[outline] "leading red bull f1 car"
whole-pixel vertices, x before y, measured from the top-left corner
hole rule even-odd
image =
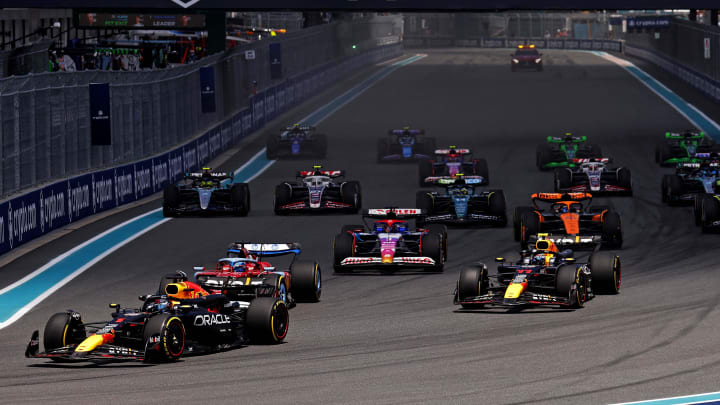
[[[282,300],[271,297],[260,297],[250,302],[231,301],[224,294],[210,294],[197,284],[190,282],[184,273],[178,272],[163,279],[156,294],[140,296],[144,305],[140,308],[121,308],[117,303],[109,306],[115,310],[110,321],[85,323],[78,312],[70,310],[54,314],[46,324],[43,341],[46,352],[39,352],[39,330],[33,333],[25,353],[26,357],[41,358],[67,362],[87,361],[102,363],[113,361],[136,360],[151,362],[166,362],[178,360],[185,353],[212,352],[229,349],[253,343],[281,343],[288,332],[289,318],[286,304]]]
[[[511,264],[501,257],[496,259],[498,263],[497,275],[488,275],[488,267],[482,263],[462,269],[454,294],[454,304],[459,305],[466,309],[479,309],[486,305],[513,308],[546,305],[574,308],[581,308],[586,301],[599,294],[617,294],[620,288],[621,278],[621,263],[619,257],[609,252],[594,252],[586,263],[577,263],[571,250],[560,251],[551,240],[539,239],[532,251],[522,250],[519,261]]]

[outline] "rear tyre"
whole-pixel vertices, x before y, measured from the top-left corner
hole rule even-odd
[[[176,211],[180,204],[180,192],[178,186],[171,184],[166,186],[163,192],[163,217],[173,217],[177,216],[177,211]]]
[[[696,226],[702,226],[702,210],[703,204],[705,204],[707,200],[716,200],[712,196],[705,194],[695,194],[693,202],[693,210],[695,221]]]
[[[334,258],[333,263],[333,268],[336,273],[345,273],[349,271],[348,269],[341,266],[341,262],[346,258],[354,256],[354,237],[346,232],[335,236],[333,243],[333,254]]]
[[[237,183],[232,186],[230,190],[231,200],[234,215],[239,216],[247,216],[250,209],[250,196],[249,187],[247,183]]]
[[[183,324],[179,317],[169,314],[159,314],[150,317],[146,324],[143,331],[145,346],[145,361],[150,362],[170,362],[178,360],[184,352],[186,332]]]
[[[383,158],[389,154],[388,148],[388,144],[387,139],[378,139],[377,147],[378,151],[377,153],[378,153],[377,157],[378,163],[380,163],[385,162]]]
[[[284,301],[271,297],[258,297],[253,300],[248,308],[247,313],[246,322],[251,343],[256,344],[277,344],[282,342],[287,335],[289,324],[289,314],[287,306]]]
[[[568,306],[571,308],[581,308],[584,304],[587,298],[587,280],[582,270],[573,265],[564,265],[557,269],[556,278],[556,292],[559,297],[568,297]]]
[[[534,212],[526,212],[522,214],[520,225],[520,245],[522,249],[528,249],[528,245],[530,237],[538,234],[540,228],[538,215]]]
[[[431,234],[437,234],[441,236],[441,241],[444,261],[447,261],[448,253],[448,237],[447,226],[442,224],[430,224],[425,227]]]
[[[572,172],[565,168],[559,168],[555,170],[555,192],[560,192],[571,187],[572,185]]]
[[[672,206],[674,205],[678,205],[677,197],[682,194],[684,189],[682,180],[679,176],[667,174],[663,176],[663,201]]]
[[[619,214],[612,212],[608,212],[603,215],[602,220],[602,234],[603,246],[604,248],[619,249],[622,247],[623,240],[621,224],[621,220]]]
[[[547,144],[538,145],[536,152],[536,164],[539,170],[546,170],[546,165],[552,162],[552,157],[553,151],[551,146]]]
[[[618,169],[617,173],[617,177],[618,185],[628,189],[630,194],[632,194],[632,184],[631,171],[628,169],[623,167]]]
[[[327,156],[327,136],[324,134],[317,134],[313,137],[315,141],[313,147],[313,151],[316,158],[323,159]]]
[[[525,206],[516,207],[513,212],[513,225],[514,241],[520,241],[521,233],[521,221],[522,215],[526,212],[534,212],[535,209],[533,207]]]
[[[493,226],[500,227],[506,226],[507,222],[506,207],[506,203],[504,193],[502,190],[495,190],[489,195],[488,200],[488,211],[490,215],[500,217],[500,220],[493,223]]]
[[[720,204],[717,199],[713,198],[709,198],[711,199],[704,200],[701,209],[701,226],[702,232],[707,233],[711,232],[717,228],[711,225],[714,222],[720,220]]]
[[[319,302],[322,290],[322,283],[321,270],[318,263],[309,261],[300,261],[293,264],[291,271],[292,276],[291,285],[291,289],[292,297],[298,302]]]
[[[475,164],[476,175],[483,177],[485,180],[485,184],[489,184],[489,171],[487,161],[484,159],[478,159]]]
[[[431,258],[435,261],[435,266],[429,269],[430,271],[437,272],[442,272],[444,267],[444,257],[442,245],[442,235],[428,233],[421,236],[421,255]]]
[[[63,312],[64,313],[57,313],[51,316],[46,324],[43,337],[43,341],[46,352],[73,344],[79,344],[85,339],[86,335],[85,328],[79,314]],[[76,314],[76,318],[72,315]]]
[[[283,215],[287,213],[280,208],[285,205],[290,203],[292,195],[292,189],[287,184],[283,183],[284,184],[277,185],[275,189],[274,200],[274,210],[276,215]]]
[[[421,190],[421,191],[416,192],[416,207],[422,210],[424,215],[432,215],[433,211],[434,203],[432,196],[430,195],[428,191]],[[421,227],[425,226],[425,221],[424,216],[416,217],[416,226]]]
[[[429,160],[421,160],[419,163],[419,186],[422,187],[426,186],[425,179],[429,177],[433,176],[433,162]]]
[[[459,301],[485,294],[487,292],[488,284],[487,271],[485,265],[480,264],[469,267],[463,268],[458,279],[457,290],[457,297]],[[485,304],[465,303],[461,303],[461,306],[466,309],[476,309],[483,308]]]
[[[592,276],[592,289],[594,294],[618,294],[620,289],[621,279],[621,265],[620,258],[615,254],[608,252],[597,252],[592,254],[589,260],[589,264]]]
[[[279,152],[279,148],[280,144],[279,140],[276,136],[272,136],[267,139],[266,148],[266,156],[268,160],[274,160],[278,158]]]
[[[359,182],[355,181],[349,181],[342,184],[341,191],[341,196],[343,203],[348,204],[352,206],[351,212],[356,213],[361,207],[361,191]]]

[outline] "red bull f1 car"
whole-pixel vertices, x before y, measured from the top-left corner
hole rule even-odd
[[[621,248],[623,240],[620,215],[604,207],[591,207],[592,194],[586,193],[538,193],[531,196],[533,207],[517,207],[514,212],[514,231],[515,239],[519,241],[522,248],[533,245],[537,239],[539,234],[545,234],[544,238],[561,247],[571,245],[576,249],[595,249],[599,245],[604,248],[617,249]]]
[[[425,136],[424,130],[412,129],[406,127],[402,129],[390,130],[387,138],[378,139],[378,163],[391,162],[415,162],[421,159],[431,159],[436,145],[435,138]]]
[[[288,127],[278,135],[270,136],[267,141],[266,152],[267,158],[271,160],[281,158],[304,157],[321,158],[325,158],[327,151],[327,138],[325,134],[318,134],[315,127],[304,125],[296,124],[293,126]]]
[[[295,259],[301,252],[301,245],[297,243],[256,243],[236,242],[231,244],[224,258],[218,260],[214,270],[195,266],[195,278],[200,285],[209,292],[223,294],[232,300],[251,301],[256,298],[266,296],[279,298],[292,308],[296,302],[318,302],[321,294],[322,282],[320,265],[313,261],[300,261]],[[286,269],[278,268],[265,259],[292,254],[292,260]]]
[[[469,176],[473,176],[483,180],[478,184],[485,185],[489,184],[489,175],[487,163],[485,159],[472,159],[470,149],[457,148],[451,145],[448,149],[436,149],[434,152],[434,160],[421,160],[419,163],[419,181],[420,187],[423,187],[435,184],[438,179],[444,177],[453,177],[461,173]]]
[[[555,169],[555,192],[590,192],[594,195],[632,195],[632,182],[630,170],[624,167],[613,168],[608,166],[610,158],[576,158],[571,160],[573,167],[559,168]]]
[[[233,301],[223,294],[210,294],[199,285],[188,281],[187,276],[180,272],[162,279],[159,293],[139,297],[143,302],[142,308],[121,308],[116,303],[109,306],[114,309],[110,321],[94,322],[84,322],[80,314],[71,310],[54,314],[46,324],[43,339],[45,351],[40,353],[39,330],[33,333],[25,353],[26,357],[43,358],[64,362],[87,361],[101,363],[114,361],[133,360],[152,362],[168,362],[177,360],[184,354],[210,352],[229,349],[253,343],[281,343],[287,335],[289,320],[287,306],[281,299],[270,297],[259,297],[249,303]]]
[[[296,182],[284,182],[275,187],[274,211],[278,215],[284,215],[294,213],[320,213],[324,212],[357,213],[361,209],[362,203],[360,183],[356,181],[337,180],[345,177],[344,171],[338,170],[322,170],[321,166],[314,166],[314,170],[297,172]]]
[[[459,305],[466,309],[480,309],[487,305],[511,308],[548,305],[569,308],[580,308],[590,299],[599,294],[618,294],[621,282],[621,263],[619,257],[609,252],[594,252],[585,263],[576,262],[571,249],[560,251],[552,241],[540,239],[536,243],[535,249],[521,251],[520,260],[512,263],[501,257],[496,259],[498,263],[496,275],[489,275],[487,266],[481,263],[462,269],[454,294],[454,304]]]
[[[354,269],[375,269],[383,271],[394,271],[405,268],[425,269],[441,273],[447,257],[447,227],[437,224],[411,230],[407,219],[422,216],[422,210],[405,208],[387,208],[385,209],[370,209],[363,215],[364,219],[374,219],[373,224],[359,225],[346,225],[334,239],[333,248],[335,272],[340,273],[348,272]]]
[[[177,184],[170,184],[164,189],[163,200],[163,214],[166,218],[189,214],[228,214],[240,216],[246,216],[250,209],[250,195],[248,183],[233,183],[233,173],[213,172],[211,168],[203,168],[203,172],[193,173],[186,173],[182,181]]]

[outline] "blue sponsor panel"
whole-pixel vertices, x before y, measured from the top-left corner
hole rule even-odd
[[[151,159],[136,163],[133,165],[134,173],[135,199],[141,199],[154,193],[152,170],[153,164],[152,158]]]
[[[227,122],[222,124],[220,129],[222,142],[223,150],[229,148],[233,141],[232,131],[233,129],[233,122]]]
[[[275,95],[276,107],[276,113],[279,115],[285,111],[286,101],[286,84],[281,84],[276,87]]]
[[[169,172],[170,174],[169,163],[169,154],[166,153],[160,156],[150,159],[151,163],[152,185],[154,193],[161,190],[170,183],[170,179]]]
[[[265,100],[264,99],[265,115],[265,122],[270,121],[275,118],[276,114],[276,88],[274,87],[269,89],[264,92]]]
[[[137,200],[135,193],[134,181],[135,167],[133,164],[118,167],[114,169],[114,182],[115,206],[122,205]]]
[[[254,96],[251,101],[253,117],[253,125],[254,129],[264,126],[265,120],[264,121],[265,114],[264,99],[265,101],[264,91]]]
[[[175,183],[180,180],[183,176],[185,172],[183,161],[183,148],[178,148],[168,153],[168,179],[169,183]]]
[[[205,134],[196,140],[197,150],[197,159],[198,165],[204,165],[215,156],[210,150],[210,133]]]
[[[117,206],[115,194],[115,187],[114,183],[115,169],[109,169],[90,174],[91,178],[91,186],[92,210],[93,214],[113,208]]]

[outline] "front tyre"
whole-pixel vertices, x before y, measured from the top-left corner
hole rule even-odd
[[[291,269],[292,278],[291,281],[291,289],[292,297],[298,302],[319,302],[322,289],[322,284],[321,271],[318,263],[309,261],[299,261],[294,263]]]
[[[621,265],[620,258],[615,254],[608,252],[597,252],[592,254],[589,260],[589,266],[591,270],[592,278],[592,289],[594,294],[608,294],[613,295],[619,293],[621,281]]]
[[[568,306],[571,308],[582,308],[587,298],[587,280],[582,270],[574,265],[563,265],[557,270],[556,279],[556,292],[558,296],[568,298]]]
[[[46,352],[73,344],[80,344],[86,337],[86,330],[79,313],[72,313],[64,312],[52,315],[46,324],[43,337],[44,346]]]
[[[184,326],[181,320],[176,316],[169,314],[160,314],[150,317],[145,325],[143,333],[145,344],[145,361],[150,362],[170,362],[178,360],[181,356],[184,350],[186,342],[186,334]]]
[[[289,325],[289,314],[287,306],[282,300],[271,297],[258,297],[253,300],[248,308],[246,318],[246,325],[248,329],[248,335],[252,344],[274,344],[281,343],[285,338],[287,334]]]
[[[485,304],[473,303],[463,303],[461,302],[487,293],[488,284],[487,271],[486,265],[480,264],[462,269],[458,280],[457,289],[457,297],[460,302],[462,307],[466,309],[476,309],[483,308]]]
[[[250,209],[250,194],[249,187],[247,183],[236,183],[230,188],[231,202],[232,206],[234,215],[239,216],[247,216]]]
[[[354,256],[354,237],[346,232],[335,236],[333,243],[333,255],[334,257],[333,266],[335,273],[344,273],[349,272],[347,268],[341,266],[341,262],[346,258]]]

